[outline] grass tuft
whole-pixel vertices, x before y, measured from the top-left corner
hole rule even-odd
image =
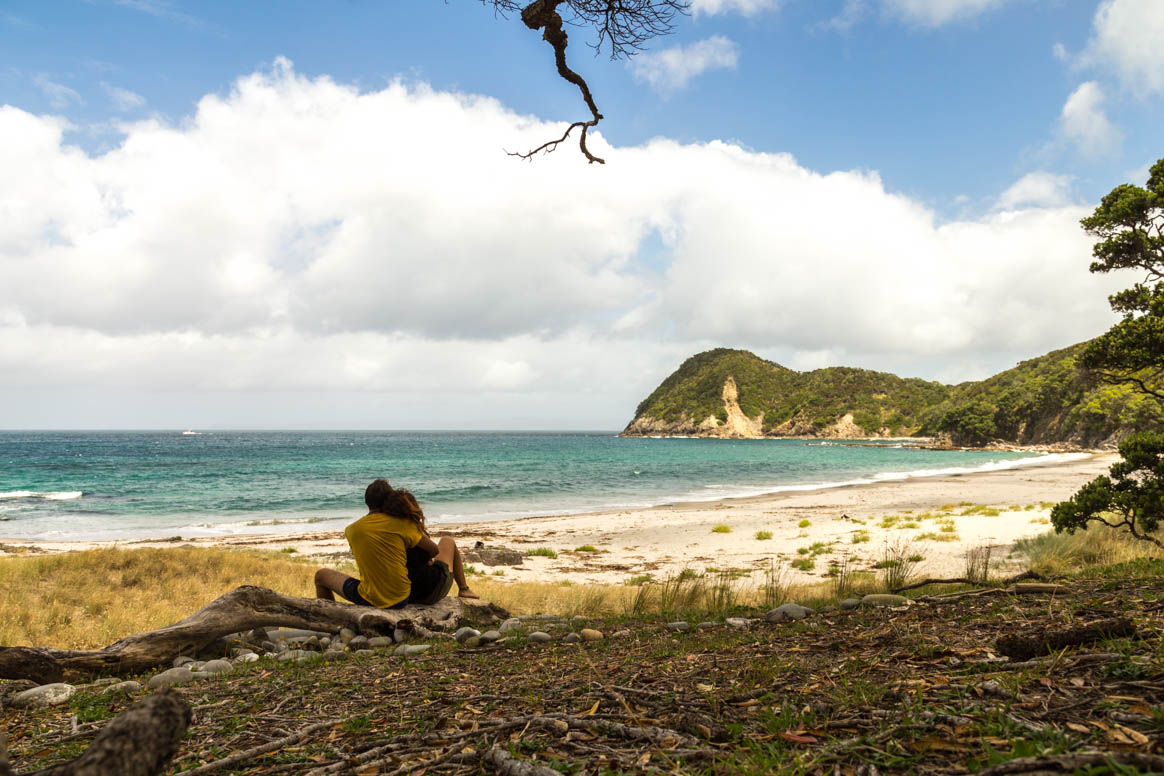
[[[754,536],[755,540],[770,540],[773,536],[773,532],[765,530],[761,530],[756,532]]]
[[[544,547],[539,547],[526,552],[526,556],[537,556],[550,558],[555,560],[558,556],[557,552],[550,548]]]
[[[732,532],[732,528],[725,524],[718,524],[711,529],[713,533],[727,534]]]

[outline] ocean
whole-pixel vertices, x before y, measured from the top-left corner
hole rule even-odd
[[[380,476],[415,492],[432,524],[594,511],[743,496],[1045,463],[1063,456],[997,451],[935,451],[894,443],[859,446],[789,440],[734,440],[671,438],[619,438],[612,433],[386,432],[111,431],[107,432],[0,432],[0,540],[105,540],[339,529],[363,513],[363,487]]]

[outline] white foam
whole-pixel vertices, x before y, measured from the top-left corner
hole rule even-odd
[[[82,491],[41,492],[26,490],[15,490],[17,491],[0,492],[0,499],[32,499],[55,500],[71,500],[79,498],[83,495]]]

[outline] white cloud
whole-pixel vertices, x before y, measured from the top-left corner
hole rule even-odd
[[[1060,42],[1056,42],[1052,47],[1052,53],[1055,58],[1060,61],[1068,61],[1071,57],[1065,46]]]
[[[1109,120],[1103,108],[1105,96],[1101,87],[1095,80],[1082,83],[1068,98],[1060,114],[1060,131],[1064,139],[1075,145],[1085,155],[1094,156],[1109,152],[1121,139],[1121,133]]]
[[[952,22],[964,20],[975,17],[1005,4],[1009,0],[882,0],[884,8],[890,13],[918,25],[928,27],[939,27]]]
[[[747,16],[751,16],[762,12],[778,10],[784,0],[691,0],[691,9],[694,14],[698,15],[702,14],[713,15],[724,13],[739,13]]]
[[[74,103],[83,104],[84,100],[78,92],[68,86],[55,82],[46,74],[40,73],[33,77],[34,84],[38,87],[48,100],[51,107],[58,110],[62,110]]]
[[[1164,3],[1159,0],[1103,0],[1098,7],[1093,22],[1093,36],[1081,59],[1084,64],[1096,64],[1113,69],[1127,89],[1148,93],[1164,93]]]
[[[132,91],[101,81],[100,85],[109,97],[117,109],[121,111],[130,111],[144,106],[146,102],[144,97]]]
[[[104,396],[156,394],[187,397],[216,391],[262,413],[272,406],[306,426],[347,422],[353,407],[379,427],[517,425],[514,420],[611,428],[628,420],[635,404],[688,354],[716,345],[747,347],[791,364],[818,365],[828,360],[928,376],[994,368],[1096,335],[1112,322],[1105,296],[1126,280],[1088,274],[1091,241],[1077,226],[1087,207],[1045,206],[942,224],[919,202],[888,192],[874,173],[809,171],[788,155],[755,153],[723,142],[684,145],[660,139],[638,147],[609,147],[596,133],[593,146],[609,163],[597,171],[566,149],[526,165],[504,155],[503,148],[532,147],[561,132],[561,126],[514,114],[493,100],[398,84],[363,93],[325,78],[306,79],[281,60],[272,71],[243,77],[229,95],[204,97],[194,115],[173,126],[149,119],[125,125],[122,145],[94,157],[63,143],[64,120],[0,106],[0,368],[0,426],[28,425],[24,400],[71,419],[88,405],[60,398],[72,389]],[[130,425],[127,403],[108,416]]]
[[[1041,207],[1059,207],[1069,204],[1071,200],[1070,191],[1073,178],[1068,175],[1057,175],[1043,171],[1036,171],[1025,175],[1008,188],[998,199],[995,205],[996,209],[1008,210],[1026,206]]]
[[[707,39],[684,46],[679,46],[652,52],[641,53],[630,60],[629,65],[636,80],[647,83],[658,92],[666,95],[685,88],[690,80],[703,73],[715,69],[735,69],[740,55],[734,42],[722,36],[713,36]]]

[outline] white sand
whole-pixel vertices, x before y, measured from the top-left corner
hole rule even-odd
[[[647,509],[435,526],[434,533],[454,536],[463,549],[477,542],[525,551],[543,546],[557,551],[558,558],[527,557],[520,566],[506,566],[500,581],[559,581],[618,583],[645,573],[660,579],[685,569],[742,569],[760,576],[773,560],[791,561],[802,557],[796,549],[827,542],[827,551],[816,556],[813,570],[788,572],[794,582],[821,580],[830,561],[850,557],[852,568],[867,568],[881,558],[887,544],[912,543],[908,551],[924,557],[916,572],[932,576],[960,576],[967,548],[991,545],[993,558],[1005,564],[1016,540],[1050,531],[1049,508],[1039,504],[1063,500],[1111,465],[1116,454],[1104,453],[1080,460],[1001,471],[931,477],[701,503],[680,503]],[[182,545],[292,549],[331,566],[350,558],[342,531],[183,539]],[[110,545],[115,543],[35,543],[0,539],[0,543],[56,552]],[[999,515],[966,514],[967,504],[1001,510]],[[119,546],[175,546],[176,542],[118,542]],[[771,531],[772,539],[756,540],[757,531]],[[886,516],[898,516],[893,526],[881,526]],[[730,526],[730,533],[713,532],[716,525]],[[587,544],[601,552],[575,552]],[[925,535],[957,538],[939,542]],[[852,543],[864,531],[869,541]],[[1020,566],[1020,558],[1011,558],[1010,565]]]

